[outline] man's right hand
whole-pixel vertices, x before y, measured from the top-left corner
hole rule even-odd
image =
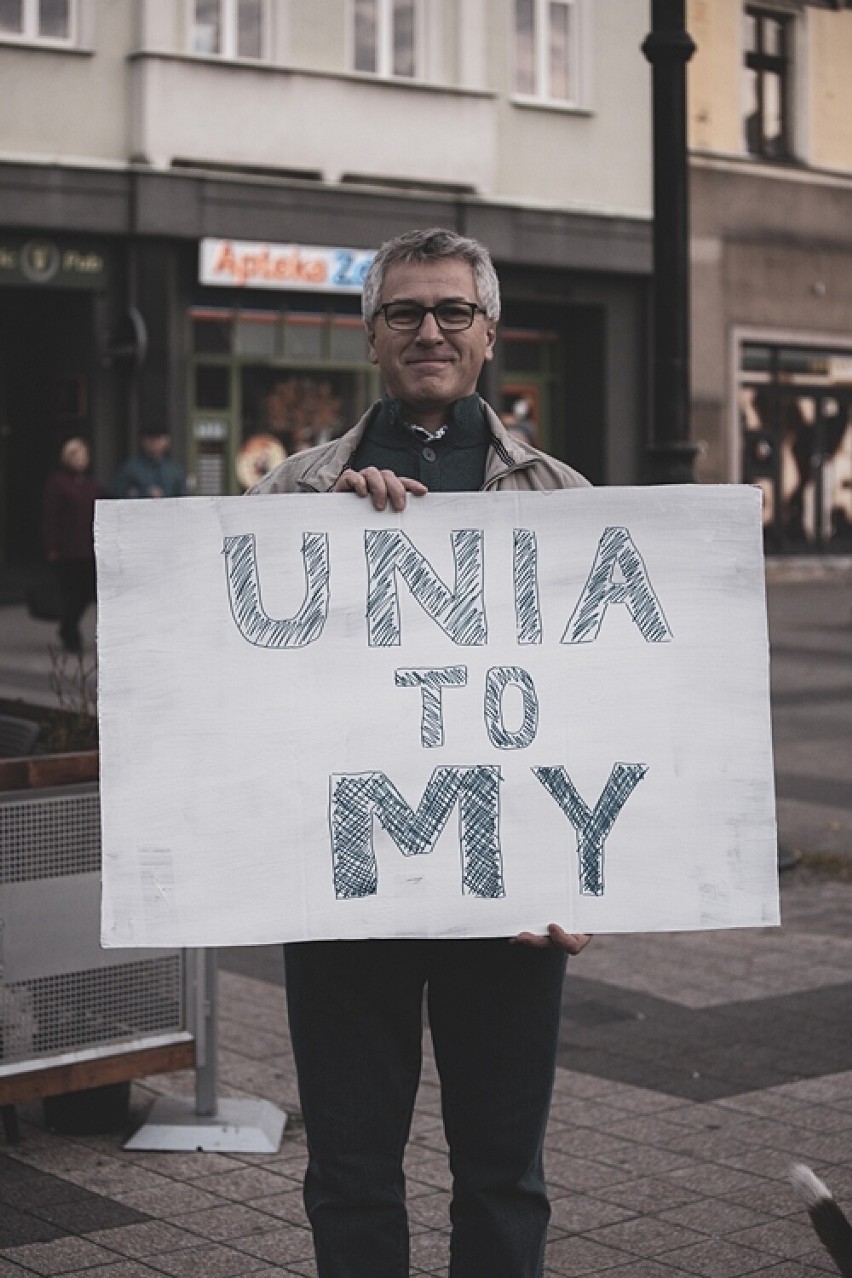
[[[375,509],[380,511],[386,509],[388,502],[393,510],[402,511],[405,507],[408,493],[418,497],[426,494],[428,490],[425,485],[416,480],[397,475],[391,470],[368,467],[361,471],[350,469],[344,470],[333,487],[332,492],[352,492],[361,497],[370,497]]]

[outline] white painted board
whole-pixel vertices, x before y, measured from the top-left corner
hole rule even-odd
[[[506,936],[558,922],[571,931],[610,932],[724,928],[778,923],[777,860],[769,706],[768,651],[759,490],[742,486],[669,486],[516,494],[429,494],[396,515],[348,494],[100,502],[96,514],[103,880],[102,941],[105,946],[218,946],[325,938]]]

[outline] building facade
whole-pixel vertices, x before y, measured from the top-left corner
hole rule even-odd
[[[688,27],[698,49],[688,68],[691,196],[693,435],[700,443],[699,477],[714,482],[752,482],[764,489],[766,548],[781,551],[852,552],[852,128],[852,10],[846,0],[759,0],[688,0]]]
[[[634,483],[641,471],[646,434],[647,298],[651,270],[649,69],[639,50],[649,21],[644,4],[599,0],[248,0],[15,0],[0,7],[0,59],[5,105],[0,122],[0,404],[4,559],[28,557],[36,546],[39,491],[61,441],[74,433],[91,439],[97,473],[106,481],[151,422],[166,425],[197,494],[237,493],[279,455],[346,427],[380,391],[359,320],[359,281],[372,252],[389,236],[414,226],[447,225],[481,238],[492,250],[505,293],[498,357],[484,389],[506,415],[526,411],[539,442],[601,482]]]

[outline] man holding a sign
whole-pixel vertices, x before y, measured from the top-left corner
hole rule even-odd
[[[545,935],[522,934],[513,938],[319,941],[286,945],[285,958],[289,1015],[310,1156],[304,1189],[321,1278],[408,1278],[409,1242],[402,1163],[420,1074],[423,992],[442,1086],[443,1115],[453,1176],[451,1278],[541,1278],[549,1211],[541,1155],[554,1075],[565,958],[581,951],[590,939],[553,924]],[[347,435],[288,459],[251,491],[258,493],[335,492],[368,498],[376,511],[403,512],[409,499],[427,499],[428,492],[536,491],[587,486],[578,472],[509,435],[492,409],[475,392],[482,365],[492,358],[499,311],[499,285],[489,254],[482,244],[444,229],[405,233],[379,249],[364,283],[363,310],[372,358],[382,371],[387,393]]]

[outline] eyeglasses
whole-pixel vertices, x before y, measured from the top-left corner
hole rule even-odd
[[[432,314],[441,332],[460,332],[470,328],[477,313],[486,314],[482,307],[473,302],[449,301],[440,302],[434,306],[425,306],[412,301],[398,301],[381,305],[377,309],[383,316],[388,327],[396,331],[415,332],[420,328],[427,314]]]

